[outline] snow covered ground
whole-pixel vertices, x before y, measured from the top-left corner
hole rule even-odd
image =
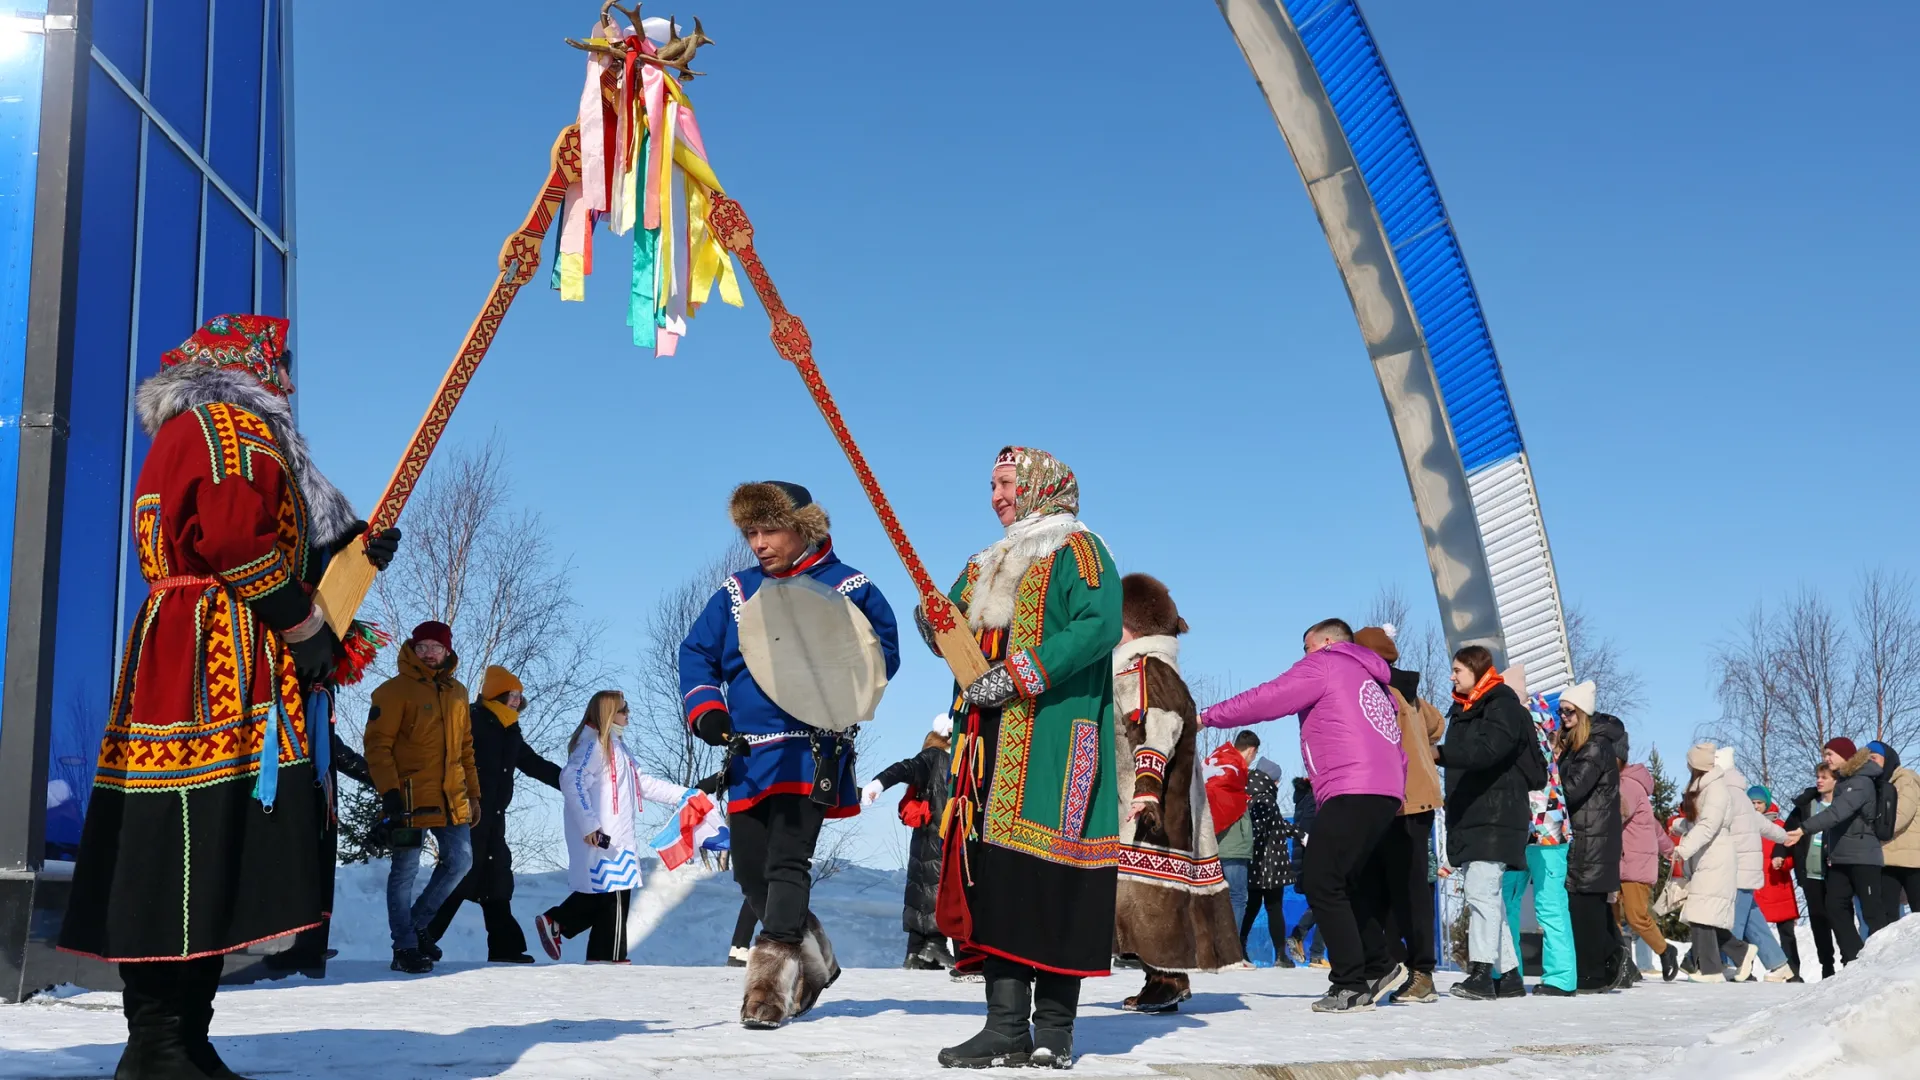
[[[823,884],[817,905],[849,969],[812,1015],[776,1033],[747,1032],[736,1025],[741,972],[719,968],[738,902],[726,879],[655,875],[648,884],[656,902],[686,893],[638,947],[635,966],[541,965],[530,967],[484,966],[477,909],[462,915],[446,943],[449,960],[433,976],[410,978],[388,972],[377,867],[348,869],[342,876],[338,942],[346,953],[322,983],[300,978],[223,991],[213,1034],[227,1061],[243,1074],[264,1078],[344,1076],[373,1080],[470,1077],[797,1078],[934,1077],[934,1051],[978,1029],[980,986],[952,983],[941,973],[899,971],[899,875],[854,869]],[[1148,1017],[1122,1012],[1116,1004],[1139,986],[1137,973],[1087,982],[1079,1031],[1081,1077],[1235,1074],[1192,1070],[1202,1064],[1266,1065],[1445,1058],[1464,1066],[1440,1074],[1462,1080],[1594,1080],[1624,1076],[1673,1080],[1857,1080],[1920,1076],[1920,919],[1910,919],[1873,939],[1859,963],[1817,986],[1650,983],[1606,997],[1396,1006],[1346,1018],[1314,1015],[1307,1006],[1324,988],[1323,971],[1259,970],[1195,977],[1196,997],[1176,1016]],[[0,1008],[0,1080],[107,1076],[125,1035],[116,995],[68,992]],[[524,919],[560,897],[559,880],[524,878],[515,903]]]

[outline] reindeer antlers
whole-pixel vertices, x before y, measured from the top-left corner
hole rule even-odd
[[[705,73],[691,70],[690,64],[701,46],[716,43],[705,35],[700,19],[695,16],[693,34],[684,36],[679,33],[676,18],[669,16],[669,39],[652,55],[640,53],[633,57],[641,62],[677,71],[685,82]],[[630,51],[625,44],[617,40],[596,38],[585,41],[567,38],[566,44],[581,50],[610,56],[625,61]],[[637,0],[631,9],[621,8],[617,0],[604,0],[600,14],[600,25],[606,24],[609,10],[618,10],[632,21],[635,33],[642,36],[645,32],[641,24],[641,3]]]

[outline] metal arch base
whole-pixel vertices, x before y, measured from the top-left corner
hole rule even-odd
[[[1500,666],[1524,663],[1529,692],[1556,693],[1572,676],[1564,616],[1535,486],[1480,306],[1429,169],[1355,0],[1217,0],[1291,150],[1341,272],[1398,441],[1422,531],[1449,650],[1476,643],[1491,648]]]

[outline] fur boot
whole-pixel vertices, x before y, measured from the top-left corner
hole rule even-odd
[[[748,1028],[763,1030],[775,1029],[813,1009],[821,993],[839,977],[840,969],[834,958],[833,948],[816,917],[809,913],[802,943],[798,945],[773,940],[763,933],[757,938],[747,961],[746,986],[741,1013],[741,1023]]]
[[[1145,985],[1139,993],[1124,1000],[1122,1006],[1125,1010],[1146,1013],[1176,1012],[1180,1003],[1191,998],[1190,981],[1186,974],[1149,969]]]

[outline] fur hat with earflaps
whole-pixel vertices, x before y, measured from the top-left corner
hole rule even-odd
[[[1123,576],[1123,626],[1140,636],[1176,636],[1188,631],[1188,625],[1180,615],[1167,587],[1156,578],[1142,573],[1134,573]]]
[[[764,481],[741,484],[731,494],[729,510],[733,524],[743,532],[750,528],[773,529],[793,529],[808,545],[819,544],[829,535],[830,523],[827,511],[813,502],[810,492],[800,485],[781,481]]]

